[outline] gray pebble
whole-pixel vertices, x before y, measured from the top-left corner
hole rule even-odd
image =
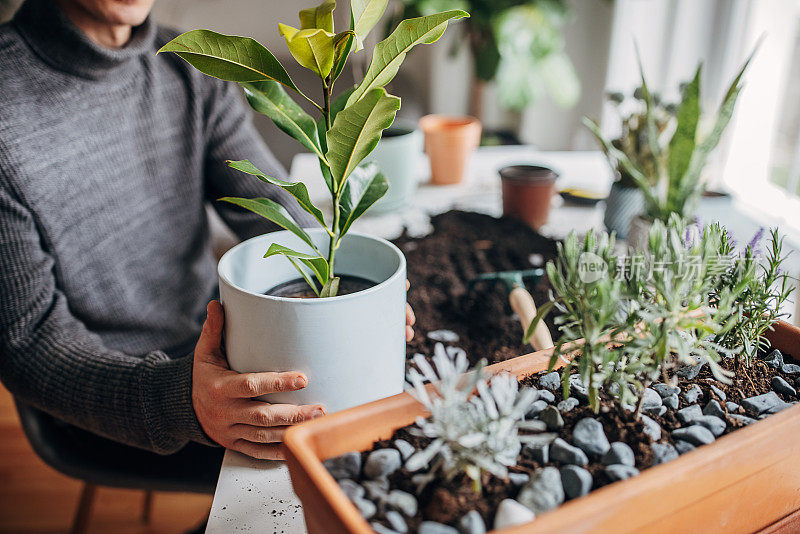
[[[771,385],[773,390],[777,393],[789,396],[795,397],[797,396],[797,392],[786,380],[779,376],[774,376],[771,380]]]
[[[348,478],[355,479],[359,476],[361,469],[361,453],[355,452],[349,452],[337,457],[325,460],[323,464],[334,479],[339,480]]]
[[[459,521],[459,530],[461,534],[486,534],[486,527],[482,517],[476,510],[472,510],[464,515]]]
[[[635,466],[635,458],[634,453],[630,446],[623,442],[612,442],[610,448],[603,456],[601,461],[605,465],[609,465],[618,464],[631,466]]]
[[[550,391],[546,389],[543,389],[538,391],[540,401],[541,400],[543,400],[549,404],[552,404],[555,400],[555,395]]]
[[[655,421],[649,417],[645,415],[641,415],[640,418],[641,421],[644,425],[644,433],[650,437],[652,441],[656,441],[661,440],[662,430],[659,424]]]
[[[373,451],[369,455],[364,465],[364,475],[369,478],[374,479],[388,476],[398,470],[402,464],[402,460],[400,452],[396,449],[392,448],[386,448]]]
[[[756,419],[742,415],[736,414],[729,414],[728,417],[732,419],[740,422],[744,424],[744,425],[748,425],[756,422]]]
[[[416,450],[415,447],[405,440],[401,439],[396,439],[393,443],[400,453],[403,460],[407,460]]]
[[[702,394],[702,390],[697,384],[693,384],[686,390],[682,394],[683,398],[688,404],[692,404],[696,403]]]
[[[774,369],[780,368],[784,363],[783,354],[777,349],[772,351],[761,359],[770,367]]]
[[[526,421],[525,422],[525,429],[529,431],[536,432],[543,432],[547,430],[547,426],[545,422],[541,420],[537,419],[531,419]],[[541,413],[537,416],[541,418]]]
[[[549,444],[542,444],[534,446],[529,444],[525,444],[524,447],[529,453],[532,459],[537,462],[541,464],[545,464],[549,462]]]
[[[363,497],[365,493],[365,489],[360,485],[354,481],[350,479],[343,479],[338,481],[338,483],[343,492],[350,500],[354,500]]]
[[[610,446],[602,425],[599,421],[587,417],[577,422],[573,429],[572,442],[578,447],[588,454],[601,456],[609,450]]]
[[[575,397],[570,397],[562,401],[557,404],[557,408],[562,412],[568,412],[570,411],[579,405],[579,400]]]
[[[744,399],[740,402],[743,408],[752,415],[769,414],[776,413],[790,406],[789,404],[784,402],[774,391]]]
[[[432,340],[437,342],[448,343],[454,343],[458,342],[460,338],[458,334],[452,331],[442,329],[428,332],[427,337]]]
[[[549,451],[550,460],[567,464],[580,465],[584,465],[588,464],[588,458],[584,451],[577,447],[571,445],[562,439],[557,437],[550,446]]]
[[[664,415],[667,411],[667,407],[662,405],[659,410],[657,415],[660,417]]]
[[[386,511],[385,517],[391,528],[398,532],[402,534],[406,533],[408,530],[407,524],[400,513],[394,510]]]
[[[376,522],[369,523],[373,531],[377,534],[403,534],[408,531],[406,526],[406,531],[401,532],[390,528],[380,523]]]
[[[386,502],[388,506],[397,510],[398,510],[408,517],[412,517],[417,514],[418,504],[416,497],[406,492],[399,490],[392,490],[388,495]]]
[[[696,447],[690,443],[682,440],[675,440],[674,446],[678,453],[681,455],[696,449]]]
[[[532,511],[536,514],[542,513],[557,507],[564,501],[564,491],[559,470],[554,467],[545,467],[535,472],[532,477],[530,482],[522,488],[517,498],[520,503]]]
[[[679,405],[679,399],[678,394],[673,394],[663,398],[663,405],[670,409],[677,410]]]
[[[372,518],[377,512],[377,508],[376,504],[369,500],[361,498],[352,501],[355,506],[363,518],[368,519]]]
[[[706,364],[703,362],[696,365],[691,366],[687,365],[682,366],[677,369],[676,374],[677,376],[685,378],[688,380],[692,380],[696,378],[702,368]]]
[[[708,429],[716,437],[721,436],[725,431],[727,424],[724,419],[713,415],[704,415],[697,418],[691,423],[694,425],[700,425]]]
[[[650,388],[645,388],[642,401],[642,412],[650,414],[658,414],[662,405],[662,398],[656,391]]]
[[[710,389],[713,394],[722,402],[726,401],[727,397],[724,391],[712,384],[709,384]]]
[[[654,465],[666,463],[675,459],[678,457],[678,453],[674,446],[670,443],[654,443],[652,446],[652,450],[654,454]]]
[[[388,492],[390,486],[388,480],[385,478],[375,480],[368,480],[363,482],[362,485],[365,490],[368,497],[373,501],[382,502],[387,498]]]
[[[656,383],[651,386],[663,399],[670,396],[680,394],[681,388],[677,386],[670,386],[665,383]]]
[[[677,416],[680,421],[684,424],[691,423],[692,420],[703,415],[702,410],[699,405],[693,404],[677,411]]]
[[[500,502],[497,509],[493,526],[494,530],[499,530],[514,526],[520,525],[531,522],[535,519],[535,513],[531,510],[519,502],[515,500],[507,498]]]
[[[696,446],[712,443],[715,439],[713,433],[705,427],[698,424],[692,424],[691,426],[677,429],[671,432],[671,437],[674,439],[680,439],[688,442]]]
[[[789,363],[785,363],[781,368],[782,371],[787,374],[800,374],[800,365]]]
[[[719,417],[725,419],[726,413],[716,399],[711,399],[706,405],[703,409],[703,414],[707,416],[714,416]]]
[[[605,470],[606,475],[613,481],[624,480],[639,474],[639,470],[634,467],[619,464],[615,464],[606,467]]]
[[[448,526],[437,522],[431,521],[423,521],[419,526],[418,530],[418,534],[459,534],[458,530],[453,527]]]
[[[560,387],[561,381],[559,373],[555,371],[553,371],[541,377],[539,381],[539,385],[543,388],[553,391]]]
[[[726,401],[726,406],[729,412],[736,412],[740,408],[739,404],[736,403],[731,401]]]
[[[550,433],[547,432],[543,433],[533,434],[522,436],[523,445],[528,448],[533,448],[540,447],[544,445],[548,445],[554,441],[557,437],[557,433]]]
[[[531,404],[526,414],[527,417],[533,417],[537,415],[543,411],[549,405],[543,400],[537,400]]]
[[[593,484],[593,478],[589,471],[581,467],[573,465],[567,465],[560,469],[562,483],[566,497],[570,499],[579,497],[589,493]]]
[[[564,426],[564,421],[559,410],[555,407],[549,404],[539,415],[539,419],[544,422],[549,430],[558,430]]]
[[[581,379],[579,375],[575,374],[571,374],[569,380],[570,390],[574,395],[580,399],[587,400],[588,398],[588,389]]]
[[[508,478],[511,483],[516,486],[520,486],[526,484],[530,480],[530,476],[525,473],[509,473]]]

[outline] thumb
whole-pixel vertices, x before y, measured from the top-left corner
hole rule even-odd
[[[196,346],[195,355],[208,356],[218,359],[224,359],[221,351],[222,335],[224,320],[224,311],[221,304],[217,300],[212,300],[207,307],[207,317],[204,323],[201,334]]]

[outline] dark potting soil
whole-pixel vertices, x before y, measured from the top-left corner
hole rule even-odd
[[[406,346],[409,357],[416,353],[432,355],[435,342],[427,337],[427,333],[438,330],[449,330],[459,335],[459,341],[453,344],[464,349],[473,364],[484,357],[491,363],[532,352],[531,347],[522,343],[522,327],[509,306],[507,292],[502,284],[483,281],[470,286],[469,280],[482,273],[512,270],[526,270],[543,265],[556,255],[556,242],[539,234],[523,223],[507,218],[498,218],[471,212],[451,211],[432,218],[433,232],[421,238],[414,238],[404,235],[393,241],[405,254],[407,261],[407,275],[411,285],[407,298],[417,317],[414,339]],[[548,300],[549,283],[544,277],[537,281],[526,280],[526,286],[538,305]]]
[[[316,294],[312,291],[305,279],[298,278],[293,280],[280,284],[265,292],[265,295],[292,298],[318,298]],[[348,275],[340,275],[340,281],[337,296],[347,295],[368,289],[377,285],[373,281],[360,277]]]
[[[390,489],[400,489],[416,496],[420,505],[417,515],[408,519],[409,532],[415,532],[421,522],[427,520],[453,525],[470,510],[478,510],[489,529],[493,523],[495,511],[504,498],[515,498],[523,486],[517,486],[508,481],[484,473],[481,493],[474,492],[472,481],[462,474],[448,481],[439,475],[420,492],[411,479],[414,474],[402,468],[389,477]],[[651,438],[644,433],[644,424],[629,411],[622,409],[608,398],[602,398],[599,414],[595,414],[585,402],[567,412],[560,412],[565,424],[557,433],[559,437],[572,444],[572,429],[579,420],[589,417],[600,421],[609,442],[621,441],[629,445],[634,452],[636,469],[642,470],[652,466],[654,462]],[[727,414],[747,415],[743,408],[730,412],[725,403],[711,389],[711,384],[725,392],[726,400],[740,404],[743,399],[773,391],[769,381],[775,376],[780,376],[793,385],[798,386],[798,376],[768,367],[763,361],[757,359],[750,368],[739,368],[731,384],[724,384],[714,379],[706,364],[692,381],[681,377],[677,383],[683,392],[695,383],[703,390],[696,403],[702,407],[715,398]],[[404,439],[419,449],[425,447],[431,440],[411,432],[415,424],[397,430],[390,440],[377,441],[370,450],[362,453],[362,465],[372,450],[390,447],[395,439]],[[531,475],[541,467],[563,465],[556,462],[541,464],[532,458],[524,446],[518,464],[508,469],[512,473],[523,473]],[[662,428],[661,444],[671,442],[669,435],[672,431],[683,426],[675,415],[676,410],[668,410],[662,417],[650,415]],[[596,458],[590,458],[590,463],[585,467],[593,476],[592,491],[611,483],[604,470],[605,466]],[[520,384],[539,389],[539,380],[543,374],[525,377]],[[740,421],[727,416],[725,435],[743,426]],[[559,387],[554,393],[556,399],[553,405],[564,399]],[[721,365],[730,370],[734,369],[733,360],[725,360]],[[786,402],[799,400],[787,395],[777,394]],[[690,404],[680,395],[680,409]]]

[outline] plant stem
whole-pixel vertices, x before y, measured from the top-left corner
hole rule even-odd
[[[332,202],[334,215],[330,235],[330,241],[328,254],[329,280],[335,279],[334,266],[336,249],[338,249],[340,217],[340,211],[339,200],[340,192],[338,184],[332,192]],[[325,122],[325,134],[331,129],[331,111],[330,104],[333,82],[330,76],[323,81],[323,107],[322,111]]]
[[[641,415],[644,397],[646,388],[649,387],[650,381],[644,381],[644,387],[636,405],[636,410],[635,408],[634,416],[635,420],[639,420]]]

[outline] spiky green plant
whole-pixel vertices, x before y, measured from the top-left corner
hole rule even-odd
[[[256,112],[266,115],[283,131],[318,156],[323,177],[331,196],[333,211],[332,221],[326,222],[321,210],[312,203],[306,185],[301,182],[288,182],[265,174],[247,160],[227,162],[231,167],[287,191],[328,233],[327,253],[322,252],[307,233],[281,205],[269,199],[222,198],[268,219],[299,237],[309,249],[305,253],[273,243],[264,256],[282,255],[288,258],[317,295],[323,297],[337,295],[339,278],[335,274],[335,254],[353,222],[386,193],[389,184],[381,173],[359,171],[359,164],[375,148],[384,130],[390,126],[400,105],[400,99],[387,93],[384,87],[394,78],[408,51],[416,45],[433,43],[441,37],[450,21],[470,16],[463,10],[453,10],[402,21],[390,35],[375,46],[369,68],[360,83],[336,95],[333,88],[351,53],[362,50],[364,39],[383,14],[388,0],[351,0],[350,29],[335,33],[334,25],[335,0],[325,0],[319,6],[299,11],[300,29],[279,23],[279,29],[291,54],[299,64],[315,73],[320,80],[323,102],[319,103],[298,88],[282,65],[268,49],[251,38],[225,35],[202,29],[186,32],[163,46],[159,51],[175,53],[206,75],[241,84],[250,105]],[[315,107],[319,114],[315,121],[285,90]]]

